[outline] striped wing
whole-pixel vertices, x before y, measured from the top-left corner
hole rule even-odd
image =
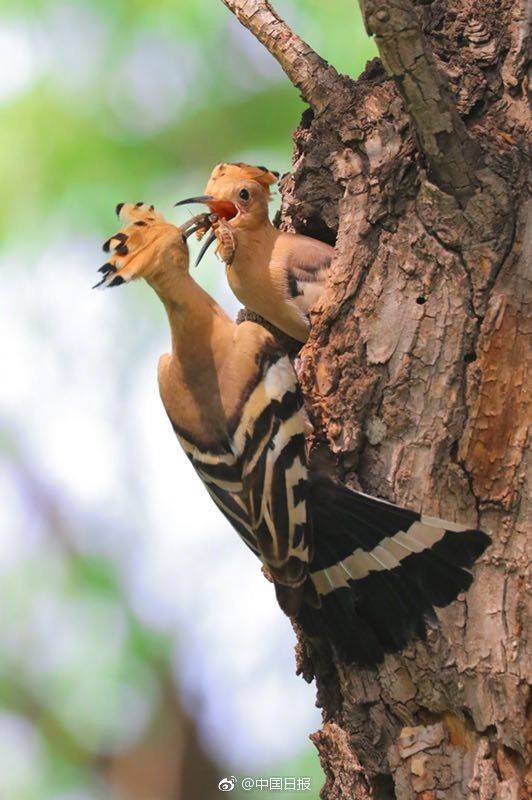
[[[260,551],[255,536],[254,532],[250,524],[248,512],[246,505],[242,499],[241,495],[229,492],[220,488],[215,482],[208,482],[204,481],[206,487],[213,501],[229,522],[237,532],[246,545],[251,549],[254,554],[260,557]]]
[[[260,558],[260,553],[250,521],[247,506],[242,497],[242,485],[240,460],[229,450],[220,449],[215,452],[206,451],[189,441],[174,424],[174,429],[181,445],[205,486],[211,498],[248,547]]]
[[[287,291],[292,303],[306,316],[317,301],[326,287],[327,276],[334,251],[329,245],[309,237],[292,235],[293,245],[290,250],[286,265]]]
[[[266,362],[259,380],[243,407],[240,419],[232,435],[235,455],[241,461],[243,498],[247,506],[250,523],[264,562],[268,567],[275,584],[278,602],[287,614],[295,614],[300,606],[311,553],[311,537],[307,514],[308,480],[304,433],[305,415],[296,375],[288,356],[279,354]]]

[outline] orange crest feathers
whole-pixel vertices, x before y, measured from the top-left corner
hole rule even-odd
[[[217,194],[226,187],[231,186],[240,181],[253,181],[259,184],[263,189],[268,197],[270,197],[270,187],[278,181],[279,173],[268,169],[262,166],[254,166],[245,164],[240,162],[234,163],[221,163],[215,166],[211,173],[209,180],[206,187],[206,194]]]
[[[139,202],[135,203],[119,203],[114,211],[123,227],[103,244],[103,251],[108,254],[108,261],[98,270],[102,277],[94,287],[102,289],[118,286],[138,278],[148,278],[156,265],[159,270],[164,262],[172,272],[177,268],[188,271],[188,249],[186,245],[185,237],[195,230],[205,227],[207,214],[197,215],[179,228],[165,221],[164,217],[154,209],[153,205]]]

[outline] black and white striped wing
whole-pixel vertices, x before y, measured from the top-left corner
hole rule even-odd
[[[295,614],[300,605],[311,553],[311,534],[307,514],[308,479],[304,433],[305,417],[302,400],[295,372],[287,355],[277,356],[265,364],[260,379],[243,406],[241,417],[232,437],[234,454],[241,459],[243,496],[247,505],[250,523],[263,561],[268,567],[276,586],[277,598],[284,612]]]
[[[185,452],[205,486],[212,500],[253,553],[260,557],[260,553],[250,520],[247,506],[242,496],[241,466],[240,461],[233,452],[221,448],[214,452],[204,450],[191,442],[173,426],[179,441]]]
[[[204,480],[205,485],[209,494],[216,505],[229,522],[237,532],[246,545],[251,549],[254,554],[260,557],[260,550],[257,544],[254,532],[250,523],[247,507],[240,494],[232,493],[222,489],[214,482],[210,483]]]

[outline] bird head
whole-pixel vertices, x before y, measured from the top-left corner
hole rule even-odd
[[[157,290],[162,289],[168,282],[188,273],[189,261],[187,238],[194,232],[209,226],[207,213],[192,218],[180,228],[168,223],[161,214],[155,211],[153,206],[142,203],[131,204],[121,203],[116,207],[117,216],[124,226],[120,231],[109,238],[103,245],[104,251],[109,254],[108,260],[99,270],[103,277],[93,288],[111,288],[141,278],[145,279]]]
[[[225,220],[231,221],[232,227],[252,229],[260,226],[268,219],[268,203],[270,199],[270,187],[278,181],[278,174],[263,167],[247,165],[242,163],[222,163],[215,166],[206,185],[204,194],[182,200],[176,204],[205,203],[214,214]]]

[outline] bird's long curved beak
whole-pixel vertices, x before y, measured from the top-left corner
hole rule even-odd
[[[201,203],[206,205],[210,208],[211,212],[217,214],[221,219],[229,220],[233,218],[237,215],[238,211],[237,207],[230,200],[218,199],[211,195],[200,195],[185,199],[176,203],[175,207],[187,204],[197,203]]]
[[[175,203],[175,207],[187,204],[197,203],[201,203],[205,204],[210,205],[210,202],[216,199],[211,195],[199,195],[201,196],[196,196],[184,199]]]

